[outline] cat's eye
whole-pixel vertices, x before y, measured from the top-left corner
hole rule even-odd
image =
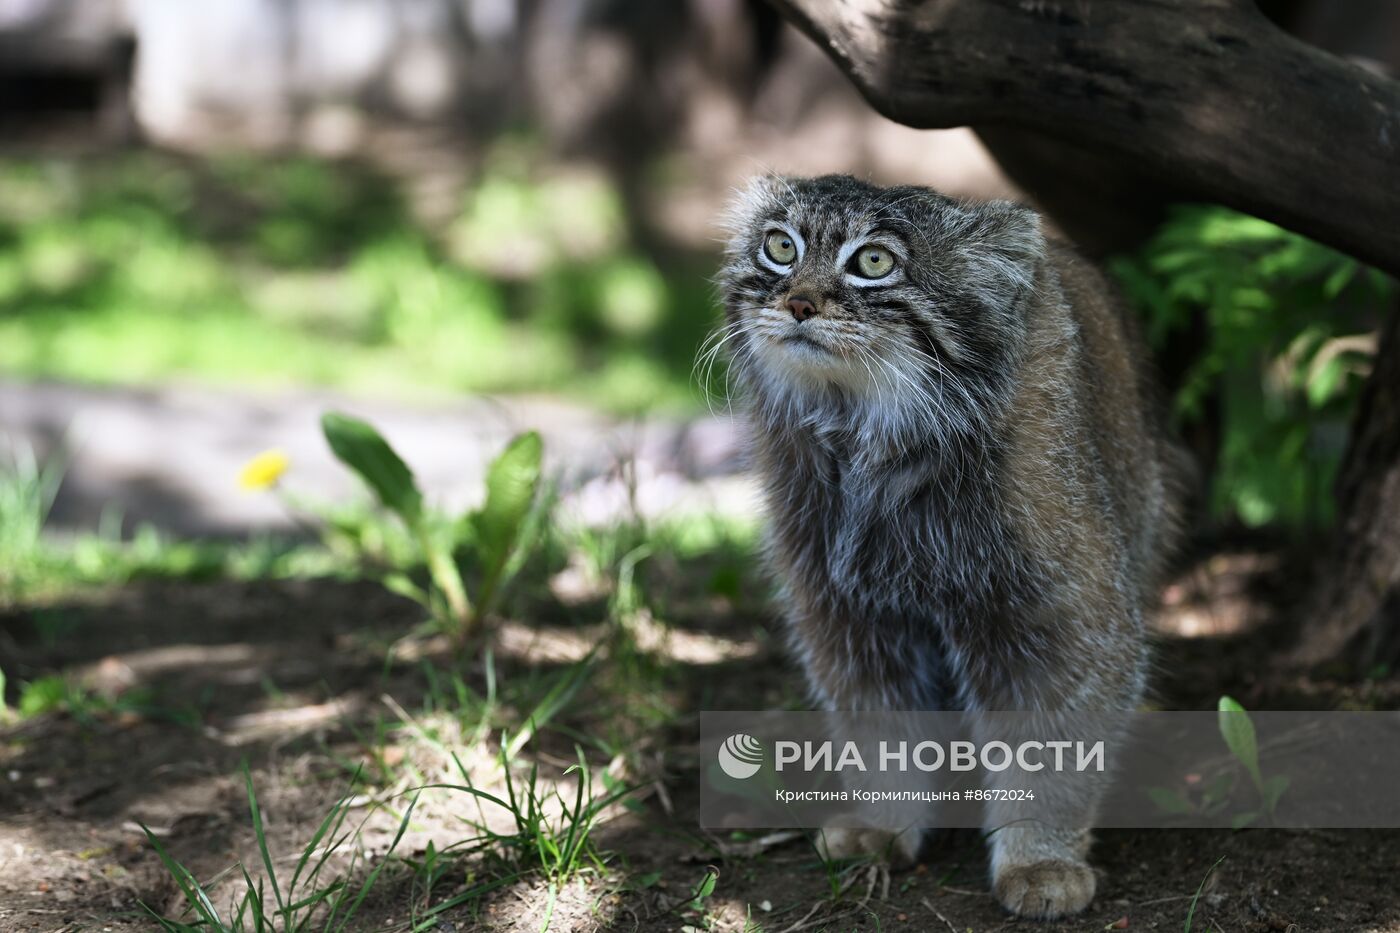
[[[855,270],[863,277],[870,279],[877,279],[882,278],[889,274],[894,267],[894,259],[889,250],[876,246],[866,246],[859,250],[856,257]]]
[[[782,231],[770,231],[764,239],[764,251],[768,258],[779,265],[788,265],[795,260],[797,253],[796,246],[791,236]]]

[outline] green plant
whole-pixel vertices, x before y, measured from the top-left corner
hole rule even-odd
[[[1252,824],[1264,816],[1273,819],[1279,799],[1289,786],[1289,779],[1281,774],[1265,779],[1261,770],[1257,737],[1254,725],[1247,711],[1235,699],[1225,696],[1218,701],[1217,727],[1231,754],[1247,775],[1259,800],[1259,807],[1234,814],[1231,825],[1239,829]],[[1159,786],[1145,787],[1147,797],[1159,811],[1165,814],[1209,819],[1223,815],[1230,806],[1237,784],[1237,771],[1227,768],[1188,791]]]
[[[716,888],[720,872],[713,866],[707,866],[704,875],[692,891],[690,899],[687,905],[688,909],[700,913],[705,911],[706,902],[713,894]]]
[[[1211,867],[1203,878],[1191,899],[1186,917],[1184,922],[1183,933],[1191,933],[1198,904],[1209,880],[1221,863],[1225,860],[1225,856],[1221,856]]]
[[[1220,733],[1231,753],[1247,772],[1260,799],[1263,814],[1273,819],[1279,799],[1289,786],[1289,778],[1285,775],[1278,775],[1265,779],[1260,768],[1257,737],[1254,725],[1248,713],[1241,704],[1227,696],[1220,698],[1218,706],[1218,720]],[[1248,811],[1235,817],[1233,823],[1237,828],[1245,826],[1257,820],[1262,814],[1258,811]]]
[[[186,725],[192,725],[198,717],[189,710],[162,709],[151,704],[151,692],[147,690],[134,690],[116,698],[99,695],[68,675],[50,674],[26,682],[20,687],[17,705],[12,709],[0,705],[0,718],[27,719],[51,713],[65,713],[84,725],[92,725],[98,718],[127,713],[155,716]],[[4,676],[0,673],[0,694],[4,686]]]
[[[490,849],[520,872],[540,873],[549,883],[552,893],[582,870],[603,871],[604,859],[591,833],[605,811],[636,789],[619,781],[606,771],[602,771],[603,792],[594,794],[594,775],[581,749],[576,748],[577,763],[566,768],[562,776],[574,778],[574,792],[571,799],[556,786],[545,787],[540,780],[538,764],[531,764],[524,777],[516,775],[503,747],[499,760],[504,786],[504,797],[475,786],[468,768],[454,755],[454,761],[463,784],[431,784],[422,789],[439,788],[464,792],[507,811],[513,823],[514,832],[502,832],[491,828],[488,821],[462,817],[478,834],[462,844],[473,850]]]
[[[505,761],[514,761],[526,744],[550,724],[560,712],[567,709],[581,688],[590,681],[597,666],[597,648],[575,663],[553,671],[526,670],[498,685],[493,654],[488,647],[484,652],[485,696],[478,695],[455,671],[444,676],[425,663],[423,668],[428,687],[424,710],[416,717],[394,704],[403,726],[399,731],[412,737],[449,769],[457,767],[456,748],[480,746],[494,729],[501,730],[501,753]],[[529,710],[523,716],[513,713],[517,710]],[[444,679],[450,683],[451,691],[445,689]],[[428,780],[421,772],[416,777]]]
[[[689,899],[678,904],[671,909],[683,909],[688,916],[689,922],[683,929],[693,929],[697,927],[707,930],[715,929],[715,922],[708,909],[707,902],[713,896],[721,871],[713,865],[709,865],[700,879],[691,890]],[[746,922],[745,929],[749,928]]]
[[[0,463],[0,606],[89,585],[120,584],[139,577],[198,579],[225,577],[240,579],[346,574],[354,565],[325,548],[261,535],[245,542],[176,539],[147,524],[140,524],[124,535],[122,516],[117,508],[106,508],[96,529],[58,535],[49,534],[49,514],[66,469],[65,457],[56,454],[41,462],[27,445],[11,443],[6,463]]]
[[[191,933],[202,930],[224,933],[302,933],[313,930],[342,932],[354,918],[406,832],[417,798],[410,802],[383,859],[358,884],[353,880],[361,857],[359,847],[351,844],[362,826],[347,830],[346,822],[353,805],[351,794],[340,799],[329,811],[298,858],[285,888],[279,882],[251,776],[245,763],[243,772],[253,829],[265,876],[255,881],[244,864],[235,866],[246,886],[242,894],[222,913],[193,874],[171,856],[151,830],[142,825],[146,838],[183,895],[188,911],[198,919],[192,923],[162,916],[147,905],[143,905],[166,933]],[[334,869],[331,858],[343,850],[350,850],[349,865],[342,871]]]
[[[1217,775],[1202,788],[1197,795],[1190,796],[1178,790],[1159,786],[1147,787],[1146,792],[1149,799],[1159,811],[1167,815],[1213,817],[1221,813],[1228,805],[1236,783],[1234,774],[1227,771]]]
[[[404,863],[414,872],[414,898],[416,909],[426,908],[431,901],[433,890],[453,870],[453,863],[440,852],[433,841],[429,840],[420,859],[404,858]]]
[[[57,675],[48,675],[25,684],[21,692],[17,709],[20,717],[27,718],[61,710],[81,710],[87,707],[88,694],[80,688],[72,684],[67,678]]]
[[[412,471],[369,423],[346,415],[328,412],[322,419],[323,432],[334,454],[366,483],[381,506],[399,519],[411,534],[428,573],[428,588],[420,587],[408,574],[394,570],[383,577],[386,586],[422,604],[446,632],[463,642],[495,607],[501,592],[518,571],[539,526],[538,504],[542,462],[542,441],[535,431],[516,436],[490,465],[486,480],[486,499],[480,510],[452,519],[426,507]],[[470,599],[455,553],[460,542],[472,549],[479,572],[476,601]]]
[[[1148,339],[1160,353],[1179,352],[1172,341],[1200,320],[1205,326],[1204,344],[1185,363],[1171,411],[1182,427],[1204,422],[1218,411],[1221,441],[1211,504],[1217,515],[1238,518],[1251,527],[1277,521],[1301,526],[1324,524],[1331,519],[1330,485],[1342,453],[1346,426],[1374,352],[1373,332],[1396,294],[1393,281],[1343,255],[1265,221],[1218,207],[1179,207],[1139,254],[1114,260],[1110,267],[1145,321]]]
[[[9,462],[0,472],[0,591],[17,587],[35,574],[44,561],[42,534],[66,467],[58,456],[41,463],[30,446],[13,442],[9,446]]]

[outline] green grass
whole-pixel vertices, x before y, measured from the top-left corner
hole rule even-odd
[[[468,676],[461,666],[418,662],[424,699],[414,713],[397,708],[397,721],[380,719],[358,735],[359,760],[325,749],[351,776],[352,787],[329,809],[313,833],[290,854],[279,850],[264,822],[252,777],[245,775],[255,861],[199,878],[152,833],[146,838],[180,891],[183,912],[157,918],[165,931],[226,931],[230,933],[303,933],[357,929],[367,910],[392,902],[398,930],[433,930],[441,918],[479,911],[490,893],[522,881],[536,886],[545,901],[542,926],[548,928],[555,901],[584,878],[587,899],[627,883],[628,876],[597,843],[595,829],[611,814],[628,808],[632,785],[613,774],[644,771],[636,740],[675,720],[659,694],[667,690],[665,665],[640,666],[647,654],[633,640],[633,624],[639,613],[655,616],[669,600],[718,592],[698,569],[740,560],[752,543],[747,525],[714,519],[648,528],[631,523],[583,532],[548,523],[548,540],[522,572],[522,599],[539,600],[546,575],[565,562],[591,563],[609,597],[581,611],[572,624],[604,624],[607,634],[577,662],[541,668],[514,659],[508,672],[498,670],[490,649]],[[51,702],[29,701],[25,715],[102,713],[89,695],[56,674],[25,690]],[[361,850],[360,837],[372,822],[380,834],[392,829],[392,842],[369,859]],[[409,829],[435,827],[439,840],[413,851],[399,851]],[[676,566],[643,573],[637,539]],[[572,747],[574,764],[564,766],[539,748]],[[394,665],[394,647],[388,645],[385,664]],[[407,750],[391,763],[388,748]],[[370,811],[354,815],[369,800]]]
[[[128,540],[121,537],[114,512],[100,529],[67,537],[55,537],[46,531],[50,508],[63,476],[64,464],[60,457],[41,464],[27,447],[16,447],[6,460],[0,457],[0,607],[39,599],[79,587],[119,584],[143,577],[211,578],[253,578],[330,572],[343,565],[332,553],[266,537],[243,543],[173,539],[149,526],[140,526]]]
[[[577,763],[547,781],[536,763],[521,768],[501,751],[499,779],[489,790],[472,780],[472,772],[458,761],[462,783],[441,783],[412,788],[370,808],[356,823],[349,819],[362,797],[355,786],[328,810],[287,871],[291,859],[275,857],[251,775],[245,765],[243,776],[258,863],[251,869],[241,861],[204,882],[172,855],[151,829],[142,826],[148,842],[175,883],[186,909],[173,918],[144,905],[148,913],[169,933],[300,933],[352,931],[369,896],[387,881],[402,891],[407,878],[412,918],[392,928],[415,931],[436,929],[443,914],[472,904],[490,892],[523,879],[542,882],[549,900],[544,928],[561,887],[582,874],[604,874],[608,855],[598,848],[592,834],[598,820],[632,791],[603,772],[599,778],[580,750]],[[440,849],[431,841],[417,858],[397,852],[427,791],[445,791],[476,801],[474,806],[447,799],[440,808],[451,813],[480,813],[455,817],[461,839]],[[360,839],[369,821],[394,812],[394,800],[407,797],[390,844],[369,863]],[[446,898],[431,896],[447,875],[464,875],[474,879]],[[222,906],[210,889],[230,878],[242,882]],[[493,830],[482,807],[494,808],[510,818],[512,829]]]
[[[422,587],[431,585],[430,559],[418,534],[405,525],[402,511],[362,499],[328,503],[293,503],[319,521],[320,541],[310,542],[263,534],[247,540],[180,539],[143,524],[124,537],[119,512],[108,512],[98,528],[57,536],[48,527],[49,512],[65,471],[61,455],[41,463],[28,448],[19,445],[0,458],[0,606],[40,601],[77,589],[123,584],[139,578],[205,579],[375,578],[397,591],[411,588],[431,603]],[[639,606],[636,582],[645,576],[644,566],[653,555],[667,562],[701,561],[708,569],[699,594],[737,597],[740,578],[757,545],[758,525],[752,517],[698,514],[649,526],[636,519],[601,528],[561,525],[552,513],[553,497],[538,474],[538,436],[525,434],[495,462],[488,477],[487,508],[464,515],[449,515],[420,502],[414,522],[424,525],[440,560],[458,560],[474,551],[480,567],[467,577],[487,611],[494,611],[515,575],[532,574],[538,591],[542,577],[575,559],[596,582],[622,574],[620,581],[609,585],[614,613],[631,616]],[[397,481],[417,492],[405,466]],[[525,470],[523,481],[507,473]]]
[[[302,841],[268,831],[251,776],[245,775],[254,857],[208,876],[198,876],[153,832],[146,839],[174,882],[185,909],[156,919],[164,930],[281,933],[356,929],[387,902],[403,930],[435,930],[440,918],[481,910],[491,892],[522,881],[534,886],[544,900],[542,926],[548,927],[557,905],[590,900],[626,884],[629,874],[600,847],[596,831],[601,822],[631,808],[632,776],[652,774],[646,738],[676,723],[676,666],[657,645],[674,619],[698,623],[713,617],[715,600],[744,601],[757,531],[752,521],[709,516],[649,525],[638,518],[600,529],[560,523],[538,488],[538,449],[518,442],[490,473],[485,507],[471,516],[439,515],[376,444],[346,455],[377,492],[376,503],[339,503],[327,516],[323,541],[297,544],[274,539],[238,544],[175,540],[147,529],[128,540],[106,531],[55,539],[46,529],[47,513],[63,467],[20,455],[0,475],[0,504],[7,518],[0,557],[6,570],[4,601],[23,607],[42,637],[80,637],[80,620],[64,620],[45,604],[78,588],[118,585],[144,574],[199,579],[329,574],[385,580],[386,570],[425,586],[432,575],[408,525],[423,521],[456,534],[442,542],[474,600],[482,601],[481,581],[494,579],[488,627],[513,618],[578,634],[586,648],[574,662],[543,666],[517,656],[500,672],[489,647],[479,657],[409,662],[393,682],[420,670],[421,699],[411,713],[386,694],[374,716],[344,723],[360,740],[323,748],[335,775],[352,774],[352,786]],[[4,719],[67,716],[80,723],[83,735],[100,735],[116,718],[168,716],[135,691],[107,700],[62,671],[43,672],[10,690],[18,705]],[[385,674],[399,665],[399,648],[432,642],[434,629],[416,632],[408,625],[399,638],[366,649],[382,651]],[[550,579],[570,567],[587,577],[588,594],[578,603],[561,602],[551,593]],[[433,844],[401,853],[407,832],[427,827],[438,831]],[[361,845],[367,825],[391,844],[368,858]],[[559,748],[571,749],[573,763],[560,762]]]
[[[1206,888],[1207,884],[1216,870],[1225,859],[1222,855],[1211,867],[1201,881],[1190,901],[1183,925],[1183,933],[1192,933],[1196,912],[1200,899]]]
[[[602,740],[577,732],[578,699],[613,660],[596,652],[554,671],[518,669],[502,684],[488,649],[484,660],[485,690],[478,693],[457,670],[421,666],[426,691],[423,708],[415,715],[399,709],[400,723],[376,728],[375,742],[360,741],[369,761],[342,761],[352,774],[350,790],[330,808],[287,872],[292,859],[274,854],[251,776],[244,770],[252,834],[260,860],[254,870],[239,863],[201,882],[147,830],[148,841],[175,882],[186,908],[181,917],[157,916],[167,931],[209,930],[230,933],[300,933],[357,929],[355,922],[377,885],[400,917],[406,900],[411,916],[394,930],[432,930],[449,911],[479,909],[483,896],[520,880],[539,885],[547,902],[542,929],[548,927],[554,902],[566,886],[583,877],[617,880],[609,854],[598,846],[593,830],[617,807],[626,807],[635,788],[592,762],[584,743],[611,765],[626,757]],[[543,765],[534,748],[547,731],[555,738],[574,738],[574,765]],[[395,829],[392,842],[367,862],[359,838],[373,820],[383,830],[387,819]],[[441,845],[433,841],[414,853],[398,852],[406,831],[426,826],[454,841]],[[389,742],[412,750],[391,766],[381,749]],[[351,811],[371,800],[370,810],[351,827]],[[460,755],[478,752],[469,764]]]
[[[43,560],[43,532],[63,475],[64,466],[56,459],[41,465],[31,447],[19,446],[11,451],[9,464],[0,464],[0,587],[17,584],[11,583],[32,576]]]
[[[706,259],[660,268],[647,250],[626,242],[619,195],[599,176],[554,178],[517,146],[491,162],[446,229],[424,230],[409,215],[396,184],[365,169],[300,159],[187,161],[148,153],[81,161],[0,159],[0,370],[12,375],[104,383],[143,383],[180,379],[235,386],[331,386],[355,392],[406,396],[537,390],[565,391],[619,411],[698,405],[688,380],[695,348],[714,321]]]
[[[245,883],[242,892],[222,911],[189,869],[173,858],[150,828],[142,827],[147,839],[176,884],[193,919],[165,917],[146,904],[147,912],[169,933],[212,931],[219,933],[307,933],[314,930],[339,932],[348,928],[385,869],[408,828],[416,799],[407,807],[385,855],[369,872],[357,875],[362,853],[357,841],[364,821],[354,828],[346,828],[354,797],[344,796],[331,808],[302,850],[286,883],[279,882],[251,775],[245,765],[244,780],[254,834],[264,875],[256,881],[241,861],[232,869]],[[343,852],[348,854],[346,861],[335,858]]]
[[[702,515],[648,525],[637,518],[601,528],[561,524],[553,513],[553,496],[540,487],[538,436],[526,433],[499,458],[488,473],[488,494],[482,510],[451,516],[424,502],[408,471],[385,444],[350,456],[370,477],[399,484],[378,491],[378,505],[363,500],[322,505],[307,512],[320,519],[321,540],[310,542],[268,535],[245,541],[174,538],[146,525],[124,538],[115,519],[98,529],[58,536],[47,530],[48,513],[63,473],[60,458],[43,464],[22,448],[0,465],[0,609],[23,607],[41,628],[48,624],[46,606],[83,590],[121,586],[142,578],[190,581],[330,578],[340,580],[370,579],[423,605],[423,626],[403,633],[406,640],[444,631],[464,646],[433,581],[449,574],[474,599],[475,624],[485,626],[499,618],[553,617],[577,625],[605,623],[606,634],[584,662],[540,678],[526,672],[511,679],[504,705],[497,696],[489,653],[487,693],[477,696],[457,674],[425,669],[435,713],[450,712],[460,727],[450,741],[480,740],[480,728],[512,729],[511,759],[595,676],[607,681],[598,701],[608,727],[588,744],[610,754],[676,715],[667,692],[674,677],[673,665],[641,643],[665,632],[670,617],[704,616],[715,598],[741,603],[748,588],[759,529],[752,518]],[[116,710],[60,674],[13,686],[17,707],[0,711],[7,719],[63,711],[82,719]],[[584,585],[598,597],[579,607],[560,606],[548,589],[549,577],[571,567],[587,578]],[[422,540],[426,535],[441,565],[435,572]],[[604,652],[609,662],[595,672],[594,656]],[[523,718],[510,719],[510,710],[529,710]],[[380,468],[397,461],[400,474]],[[438,744],[445,763],[448,738]],[[0,703],[4,696],[4,673],[0,670]]]

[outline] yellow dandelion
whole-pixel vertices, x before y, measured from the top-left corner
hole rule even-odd
[[[285,453],[277,448],[261,452],[246,463],[239,475],[239,486],[246,491],[262,491],[274,487],[290,465],[289,459]]]

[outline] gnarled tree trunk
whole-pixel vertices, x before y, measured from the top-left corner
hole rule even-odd
[[[1332,548],[1320,565],[1316,588],[1302,619],[1302,638],[1288,659],[1295,664],[1310,665],[1342,657],[1369,663],[1394,660],[1400,653],[1400,313],[1392,313],[1379,348],[1375,367],[1358,408],[1349,447],[1335,484],[1339,519]]]
[[[1249,0],[772,0],[779,10],[827,51],[877,111],[898,122],[921,128],[1006,124],[1132,159],[1143,171],[1180,190],[1270,219],[1395,274],[1400,267],[1400,84],[1292,38],[1266,19]]]

